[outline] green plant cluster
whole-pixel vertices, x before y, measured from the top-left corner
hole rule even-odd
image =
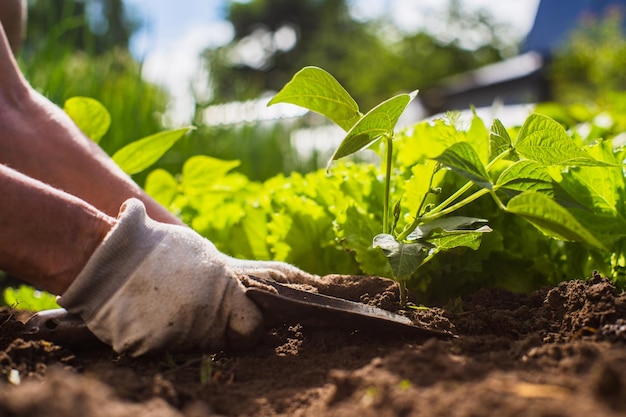
[[[616,92],[626,90],[626,74],[624,70],[626,63],[626,36],[622,11],[617,8],[608,8],[609,12],[604,16],[598,18],[589,16],[581,22],[577,29],[572,32],[565,43],[556,50],[549,66],[549,75],[552,87],[553,96],[561,102],[570,104],[574,103],[599,102],[603,105]]]
[[[346,137],[335,153],[328,171],[322,169],[305,174],[278,175],[265,181],[253,181],[236,170],[241,162],[199,155],[188,158],[177,175],[151,166],[192,128],[166,131],[132,142],[112,156],[127,173],[147,172],[145,190],[228,255],[251,259],[274,259],[288,262],[314,273],[370,274],[395,278],[406,286],[424,302],[441,302],[483,286],[498,286],[522,292],[566,279],[583,278],[596,269],[624,284],[626,220],[623,134],[621,119],[610,117],[616,110],[599,113],[579,109],[542,105],[519,127],[506,128],[497,119],[489,128],[474,114],[467,122],[457,114],[421,122],[398,133],[395,122],[415,94],[395,96],[364,114],[331,75],[311,66],[301,71],[274,99],[307,106],[328,116],[346,130]],[[105,108],[91,99],[78,97],[68,101],[64,107],[80,128],[97,141],[106,131],[110,119]],[[381,161],[383,165],[352,161],[344,158],[364,148]],[[582,123],[584,113],[591,117]]]
[[[330,161],[337,160],[360,150],[381,139],[385,147],[385,195],[382,202],[383,211],[382,232],[374,238],[374,246],[382,248],[392,269],[392,276],[403,286],[420,275],[418,270],[441,253],[462,248],[477,249],[484,233],[492,230],[483,225],[489,220],[479,217],[449,216],[472,206],[484,195],[490,195],[499,211],[492,217],[498,217],[500,213],[512,214],[528,222],[547,236],[563,241],[583,242],[596,258],[602,258],[602,254],[616,254],[626,233],[622,200],[624,183],[621,151],[616,151],[604,140],[585,150],[554,120],[538,114],[531,114],[515,136],[511,136],[499,120],[495,120],[489,132],[476,116],[466,133],[445,132],[445,126],[430,134],[412,135],[416,142],[404,139],[402,148],[393,152],[396,141],[395,124],[414,94],[402,94],[385,101],[363,115],[354,100],[331,75],[316,67],[307,67],[297,73],[270,103],[285,102],[296,104],[325,115],[345,130],[347,134]],[[412,161],[403,168],[413,174],[400,190],[414,200],[404,216],[406,224],[402,225],[401,215],[406,207],[398,197],[391,215],[390,210],[394,161],[406,161],[407,157]],[[452,171],[463,179],[455,187],[444,189],[437,175],[443,168]],[[620,256],[607,261],[614,273],[621,264]]]
[[[397,119],[414,96],[406,93],[389,99],[363,115],[350,95],[326,71],[312,67],[303,69],[273,100],[304,105],[329,117],[346,130],[346,137],[333,156],[335,161],[366,147],[385,161],[382,169],[369,163],[336,162],[329,171],[319,170],[306,174],[279,175],[262,182],[253,181],[235,170],[240,163],[201,155],[188,158],[178,176],[158,168],[147,175],[145,190],[229,255],[243,258],[283,260],[315,273],[368,274],[393,277],[427,299],[443,299],[483,286],[495,285],[521,291],[570,278],[581,278],[596,269],[619,280],[624,264],[623,238],[626,234],[624,199],[623,148],[614,147],[610,135],[598,141],[598,132],[584,139],[576,129],[565,130],[562,125],[546,115],[532,114],[521,127],[507,129],[497,119],[489,129],[475,114],[466,127],[455,115],[422,122],[402,132],[393,132]],[[117,154],[113,157],[128,173],[146,169],[188,130],[181,129],[156,135],[166,140],[145,139],[127,147],[126,160],[135,164],[132,169]],[[544,106],[545,111],[566,119],[566,109]],[[153,156],[136,165],[148,149]]]

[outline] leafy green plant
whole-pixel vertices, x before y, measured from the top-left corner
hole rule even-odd
[[[626,267],[625,181],[622,162],[626,155],[619,143],[625,129],[620,102],[605,111],[539,106],[536,114],[530,115],[522,126],[506,128],[497,120],[488,129],[475,114],[467,121],[455,114],[424,121],[400,131],[394,131],[395,121],[413,95],[407,94],[387,101],[364,115],[348,97],[332,104],[342,115],[328,114],[344,125],[348,139],[335,153],[331,169],[275,176],[263,182],[253,181],[237,171],[241,162],[199,155],[188,158],[178,173],[149,168],[188,128],[163,133],[130,146],[115,159],[127,172],[146,171],[145,191],[225,252],[238,258],[282,260],[321,275],[332,273],[377,275],[395,278],[425,303],[446,302],[478,287],[496,286],[522,292],[566,279],[588,276],[594,268],[624,284]],[[106,109],[87,99],[77,98],[65,107],[80,127],[95,139],[107,131]],[[328,74],[308,90],[321,110],[342,90],[321,94],[315,89],[338,86]],[[382,156],[383,170],[375,164],[350,161],[347,156],[363,147]]]
[[[491,231],[485,219],[475,217],[449,216],[488,193],[502,211],[521,217],[549,236],[560,240],[582,242],[604,252],[609,252],[608,247],[583,225],[576,216],[565,208],[568,204],[575,206],[576,201],[552,178],[550,167],[570,167],[571,171],[586,167],[609,169],[619,167],[615,160],[597,159],[572,140],[561,126],[550,118],[537,114],[531,115],[522,126],[514,141],[499,120],[495,120],[489,133],[489,140],[477,149],[470,142],[456,140],[437,154],[429,157],[435,163],[425,163],[426,168],[406,191],[415,194],[410,197],[417,200],[417,208],[410,212],[410,220],[402,227],[398,227],[402,211],[402,199],[397,200],[391,213],[391,183],[395,126],[400,116],[416,93],[398,95],[383,102],[365,114],[361,113],[354,99],[330,74],[317,67],[305,67],[270,101],[270,105],[281,102],[295,104],[324,115],[346,131],[346,135],[328,163],[353,154],[381,139],[384,145],[385,165],[382,233],[373,237],[373,246],[381,248],[388,260],[395,280],[400,284],[401,302],[406,304],[406,283],[420,268],[440,253],[463,247],[477,250],[483,233]],[[435,184],[438,172],[444,168],[453,171],[465,179],[465,183],[450,194],[444,201],[434,204],[429,202],[430,196],[442,192]],[[577,181],[577,194],[599,190],[583,181]],[[622,226],[616,236],[620,240],[625,231]]]
[[[26,285],[20,285],[18,288],[8,287],[4,289],[3,296],[4,304],[12,308],[33,311],[39,311],[47,309],[51,309],[60,308],[56,301],[56,296],[47,292],[38,290]]]

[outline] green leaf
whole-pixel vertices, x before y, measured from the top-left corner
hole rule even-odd
[[[6,305],[14,309],[37,311],[60,308],[56,301],[56,296],[47,292],[37,290],[29,285],[20,285],[19,288],[8,287],[3,291],[4,302]]]
[[[81,130],[81,131],[95,142],[99,143],[100,139],[104,136],[110,127],[111,119],[110,115],[106,108],[98,101],[92,98],[86,97],[72,97],[65,101],[63,109]]]
[[[416,164],[411,167],[411,177],[405,181],[403,187],[404,193],[402,197],[402,204],[407,211],[416,215],[419,207],[423,206],[421,202],[425,199],[433,199],[432,194],[430,194],[431,178],[435,174],[435,165],[438,165],[436,161],[432,160],[428,160],[423,164]]]
[[[332,75],[318,67],[309,66],[300,70],[270,101],[268,106],[278,103],[291,103],[321,114],[327,117],[342,128],[347,131],[362,117],[357,104],[350,95]]]
[[[562,183],[565,188],[583,204],[595,212],[608,212],[618,214],[618,203],[621,198],[621,194],[620,190],[623,186],[623,175],[620,168],[580,167],[570,169],[562,174]]]
[[[392,136],[396,125],[399,118],[408,105],[416,95],[417,91],[410,94],[402,94],[391,98],[383,102],[371,110],[354,125],[347,134],[340,145],[335,151],[329,163],[351,154],[360,150],[381,137],[385,135]]]
[[[230,171],[240,165],[240,161],[236,160],[231,161],[227,161],[207,156],[193,156],[187,160],[183,166],[181,184],[185,193],[191,195],[209,193],[214,191],[214,184],[223,177]]]
[[[510,137],[506,129],[502,123],[499,119],[494,119],[491,128],[489,136],[489,159],[490,161],[499,155],[508,150],[512,147],[512,142]]]
[[[478,218],[459,216],[450,216],[430,221],[417,227],[407,238],[409,240],[428,239],[433,233],[438,232],[439,235],[446,234],[466,233],[470,231],[476,232],[476,230],[471,228],[477,224],[481,224],[481,228],[484,227],[482,224],[487,223],[487,220]],[[491,231],[491,229],[487,228],[485,229],[479,229],[481,233]]]
[[[145,191],[160,204],[168,208],[178,192],[178,184],[175,178],[170,173],[163,169],[155,169],[147,176],[144,188]]]
[[[434,238],[428,239],[428,242],[435,246],[437,252],[442,252],[451,250],[456,248],[465,247],[476,251],[480,245],[483,233],[491,231],[491,228],[484,228],[484,227],[474,231],[462,231],[458,233],[438,236]]]
[[[620,166],[614,167],[574,167],[562,172],[562,179],[560,183],[585,209],[572,211],[577,219],[591,231],[603,242],[609,245],[626,236],[626,211],[624,201],[624,175]],[[591,149],[603,158],[607,162],[614,162],[610,145],[600,142]],[[607,152],[603,157],[601,152]],[[610,149],[599,149],[607,147]]]
[[[482,119],[475,113],[475,109],[473,109],[473,115],[469,129],[464,134],[465,138],[458,142],[464,141],[471,145],[477,153],[480,159],[484,163],[489,162],[489,148],[488,144],[489,140],[489,133]]]
[[[249,207],[245,207],[245,214],[242,220],[242,228],[247,240],[247,242],[250,247],[251,255],[252,259],[270,259],[269,249],[267,243],[268,229],[266,212],[260,207],[251,206]]]
[[[388,261],[381,251],[372,247],[372,236],[375,236],[380,230],[380,224],[369,215],[361,212],[353,206],[350,206],[342,216],[343,220],[338,226],[338,236],[345,250],[354,253],[354,256],[363,274],[380,276],[392,278],[393,274]]]
[[[135,141],[125,146],[116,152],[112,158],[122,169],[126,173],[130,175],[138,173],[149,167],[159,160],[181,137],[191,130],[196,129],[193,127],[186,127],[162,132]]]
[[[392,235],[386,234],[379,234],[373,238],[373,247],[382,249],[390,264],[394,275],[394,279],[398,281],[407,281],[422,264],[432,246],[424,243],[406,243],[398,242]]]
[[[556,165],[594,165],[599,166],[608,164],[596,160],[576,144],[568,135],[563,127],[551,118],[537,114],[531,114],[526,120],[519,132],[514,147],[517,153],[525,158],[533,160],[545,166]]]
[[[511,165],[503,171],[496,182],[496,188],[502,189],[510,196],[516,195],[520,192],[531,191],[538,192],[552,198],[565,207],[583,207],[573,198],[550,176],[545,167],[534,161],[528,160],[520,160]]]
[[[507,188],[520,191],[532,191],[543,192],[552,188],[553,179],[548,173],[543,166],[536,162],[531,160],[522,160],[514,163],[505,169],[497,179],[496,184],[498,187]]]
[[[607,251],[603,244],[592,234],[577,221],[574,216],[561,206],[545,195],[535,192],[525,192],[511,199],[506,207],[506,211],[521,216],[547,235],[551,237],[567,241],[577,241],[586,243],[601,249]]]
[[[490,180],[486,169],[473,147],[469,144],[465,142],[459,142],[450,146],[440,155],[434,159],[449,168],[457,172],[461,175],[483,188],[491,189],[493,185]]]

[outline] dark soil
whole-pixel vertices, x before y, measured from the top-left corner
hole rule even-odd
[[[120,357],[106,347],[87,349],[63,347],[44,341],[25,341],[18,337],[22,322],[29,317],[6,310],[0,312],[0,416],[215,416],[472,416],[624,416],[626,412],[626,295],[620,294],[608,280],[595,276],[585,281],[572,281],[525,296],[497,290],[482,290],[466,298],[452,311],[437,308],[411,313],[424,325],[455,332],[459,337],[451,340],[417,340],[338,330],[308,328],[299,325],[269,329],[258,348],[244,353],[169,355],[138,359]],[[321,291],[394,309],[397,297],[392,288],[372,278],[370,292],[355,287],[353,279],[332,277]]]

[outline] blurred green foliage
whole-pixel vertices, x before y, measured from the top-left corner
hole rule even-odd
[[[606,16],[597,18],[589,16],[571,34],[566,42],[555,53],[549,69],[549,74],[555,99],[562,103],[570,104],[597,103],[604,106],[614,93],[626,90],[626,37],[623,16],[619,9],[612,9]]]
[[[84,51],[99,55],[117,47],[128,49],[130,38],[135,30],[139,27],[139,22],[126,8],[123,0],[29,0],[27,4],[28,8],[28,16],[27,39],[22,52],[30,57],[39,53],[41,44],[44,39],[50,41],[62,49],[69,47],[76,51]]]
[[[210,104],[233,100],[255,99],[268,90],[277,89],[304,63],[322,65],[335,73],[366,106],[376,104],[390,92],[410,88],[423,88],[440,77],[500,59],[509,42],[504,41],[502,33],[486,14],[465,12],[457,0],[450,1],[449,25],[463,25],[468,30],[478,27],[492,39],[474,50],[461,48],[458,38],[440,40],[424,32],[403,34],[386,21],[357,21],[349,14],[346,0],[256,0],[249,2],[228,2],[228,14],[237,35],[231,44],[206,52],[213,93],[208,101],[198,102],[194,122],[198,127],[197,131],[185,137],[157,163],[171,173],[179,172],[185,160],[191,155],[204,154],[227,159],[236,157],[243,162],[238,169],[254,180],[264,180],[282,172],[306,172],[320,167],[319,154],[304,158],[295,151],[290,141],[290,133],[293,129],[307,126],[306,120],[287,124],[255,122],[233,126],[206,126],[201,116],[202,109]],[[169,99],[164,90],[141,79],[141,65],[128,52],[129,39],[141,24],[120,0],[34,0],[28,2],[29,18],[26,41],[20,57],[20,66],[31,84],[61,107],[67,98],[78,96],[92,97],[102,103],[111,113],[111,128],[98,144],[111,155],[129,142],[162,130]],[[273,34],[282,28],[292,28],[298,43],[289,48],[275,49],[267,57],[267,64],[256,67],[231,61],[244,38],[250,39],[260,34]],[[133,176],[142,185],[145,174]]]
[[[162,130],[162,116],[166,108],[168,97],[160,88],[144,81],[141,76],[141,65],[135,61],[128,50],[129,37],[138,24],[128,21],[121,0],[102,0],[87,2],[68,0],[40,0],[28,2],[28,19],[27,34],[19,62],[23,72],[32,85],[52,101],[61,107],[68,98],[76,96],[92,97],[102,103],[110,112],[112,121],[111,128],[99,144],[110,154],[131,141]],[[89,18],[88,10],[95,5],[100,5],[98,19]]]

